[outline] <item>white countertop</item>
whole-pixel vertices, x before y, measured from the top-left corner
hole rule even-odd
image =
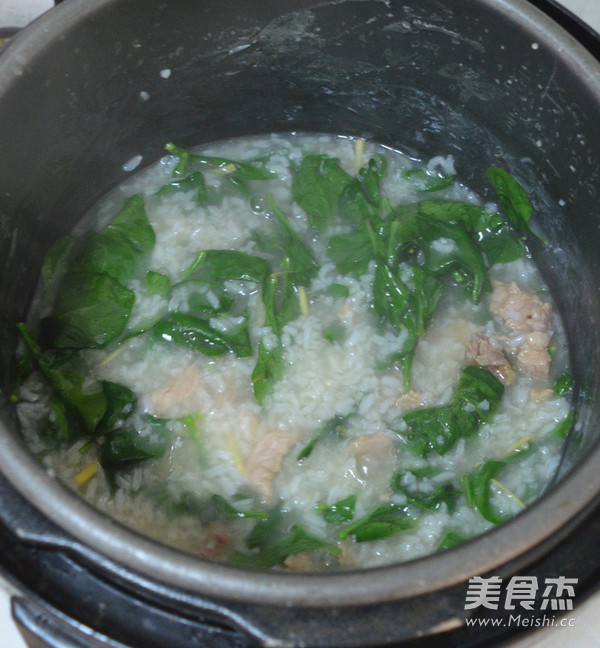
[[[575,619],[575,627],[553,628],[534,633],[515,644],[512,648],[562,648],[566,647],[589,648],[600,648],[600,597],[594,597],[576,609],[572,615]],[[22,27],[39,15],[53,6],[53,0],[0,0],[0,26]],[[3,589],[4,585],[0,580],[0,648],[27,648],[11,619],[8,593]],[[596,31],[600,32],[600,0],[562,0],[562,4],[591,25]]]

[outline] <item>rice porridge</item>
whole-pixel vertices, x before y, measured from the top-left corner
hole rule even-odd
[[[500,168],[486,170],[498,204],[486,204],[458,180],[451,157],[420,162],[371,142],[346,137],[291,134],[231,140],[187,151],[169,143],[166,157],[113,191],[71,235],[53,245],[45,259],[39,294],[27,324],[20,325],[23,342],[20,378],[14,394],[24,438],[45,466],[99,509],[143,534],[201,557],[242,566],[306,571],[366,567],[403,561],[447,549],[512,517],[542,494],[556,471],[563,442],[573,425],[567,344],[552,298],[528,253],[530,204],[517,182]]]

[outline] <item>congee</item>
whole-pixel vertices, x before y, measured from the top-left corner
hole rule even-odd
[[[290,134],[235,139],[189,150],[168,143],[165,157],[118,187],[70,235],[51,246],[42,268],[40,288],[27,322],[19,325],[22,340],[19,379],[13,394],[26,441],[48,470],[102,511],[143,534],[201,557],[247,567],[307,570],[358,568],[397,562],[444,550],[507,520],[538,498],[556,473],[564,440],[573,426],[568,351],[561,322],[548,289],[533,262],[526,243],[536,235],[531,205],[518,182],[502,168],[483,169],[494,202],[486,203],[460,182],[451,156],[420,160],[362,139],[324,135]]]

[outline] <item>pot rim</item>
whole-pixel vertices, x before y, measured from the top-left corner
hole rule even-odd
[[[192,594],[207,595],[240,602],[315,607],[368,604],[397,600],[429,593],[464,582],[472,577],[504,570],[507,564],[516,565],[542,544],[546,547],[557,544],[597,501],[600,493],[600,442],[596,442],[585,459],[553,489],[509,522],[448,551],[393,565],[338,573],[296,574],[251,570],[204,561],[139,535],[97,510],[47,472],[29,452],[18,437],[2,428],[0,432],[0,470],[16,490],[48,518],[82,544],[119,565],[147,578]],[[558,53],[600,105],[600,64],[579,43],[540,10],[521,0],[480,0],[482,4],[525,26],[535,41]],[[29,26],[11,42],[0,59],[0,96],[9,89],[12,79],[20,74],[32,60],[43,53],[44,46],[116,0],[107,0],[91,3],[86,0],[73,0],[51,10]]]

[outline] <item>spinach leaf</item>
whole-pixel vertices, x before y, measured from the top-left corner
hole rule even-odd
[[[63,402],[76,418],[76,425],[71,427],[69,437],[73,440],[83,437],[93,432],[105,415],[107,407],[105,392],[98,383],[89,383],[84,375],[75,368],[73,354],[50,351],[42,352],[27,330],[24,324],[20,323],[18,329],[27,347],[28,351],[44,377],[59,399]]]
[[[132,467],[143,461],[164,456],[170,446],[172,434],[169,425],[169,421],[155,417],[148,416],[143,419],[143,424],[140,429],[132,427],[122,427],[112,432],[103,443],[100,454],[100,462],[105,471],[114,475],[114,471]]]
[[[461,409],[475,414],[480,421],[487,422],[491,421],[499,405],[504,393],[504,386],[499,380],[485,369],[469,364],[462,369],[452,400],[452,404]]]
[[[81,256],[76,260],[74,265],[79,271],[105,274],[121,282],[128,280],[135,274],[143,257],[151,251],[155,243],[155,233],[146,216],[144,200],[141,196],[136,194],[129,199],[121,210],[102,232],[90,234],[85,248]]]
[[[219,282],[211,283],[193,279],[187,279],[173,287],[171,306],[175,309],[205,319],[215,316],[231,314],[234,309],[234,305],[238,296],[235,292],[228,289],[224,284]]]
[[[382,205],[382,200],[380,184],[387,171],[387,161],[382,155],[377,155],[369,160],[366,167],[362,167],[359,171],[359,179],[365,195],[369,202],[377,208],[377,212],[373,214],[374,217],[379,215],[379,212]]]
[[[523,254],[523,245],[519,237],[514,234],[505,218],[497,214],[490,213],[482,207],[475,205],[457,201],[447,201],[428,200],[419,202],[418,207],[419,214],[429,216],[456,224],[460,224],[470,233],[480,249],[486,256],[489,266],[499,263],[505,263],[519,259]]]
[[[556,398],[570,396],[574,389],[575,385],[575,381],[572,375],[567,372],[563,372],[555,379],[553,386],[553,393]]]
[[[57,240],[46,253],[41,270],[41,275],[43,287],[46,292],[50,291],[56,281],[57,277],[65,267],[73,248],[76,239],[70,235]]]
[[[326,340],[331,344],[334,344],[338,342],[342,342],[346,339],[347,333],[347,328],[343,324],[339,323],[332,323],[332,324],[325,326],[322,331],[322,337]]]
[[[185,279],[194,279],[212,283],[230,280],[239,280],[257,283],[261,283],[270,272],[269,264],[263,258],[232,250],[211,250],[200,251],[194,261],[185,273]]]
[[[30,354],[54,393],[53,407],[60,436],[68,442],[87,437],[97,438],[111,432],[129,418],[135,409],[137,400],[133,392],[126,386],[108,381],[91,381],[75,367],[76,355],[51,351],[42,352],[22,323],[18,327]]]
[[[241,323],[236,325],[225,331],[215,327],[207,320],[181,312],[173,312],[156,324],[152,331],[155,339],[186,346],[207,356],[216,357],[232,351],[239,357],[249,357],[252,353],[247,317],[243,318]]]
[[[351,274],[359,279],[367,272],[370,262],[376,258],[377,254],[373,247],[374,237],[373,230],[365,223],[356,228],[356,230],[350,233],[332,236],[329,241],[327,251],[328,256],[332,260],[341,275]]]
[[[108,225],[104,232],[117,234],[123,237],[137,251],[144,254],[149,253],[153,249],[156,239],[154,231],[146,216],[144,200],[141,195],[137,194],[130,197],[122,209]]]
[[[44,340],[51,346],[58,348],[102,348],[117,339],[125,329],[135,301],[135,294],[116,280],[106,274],[87,272],[70,272],[64,279],[56,298],[52,315],[41,322]]]
[[[352,520],[354,516],[354,512],[357,496],[353,494],[331,505],[320,503],[316,505],[316,510],[328,524],[340,524]]]
[[[270,193],[267,198],[279,223],[280,229],[280,242],[279,247],[284,260],[282,265],[287,268],[292,275],[292,279],[296,285],[308,286],[310,282],[319,271],[319,266],[309,248],[290,225],[285,216],[275,202],[273,197]]]
[[[550,434],[551,437],[555,439],[565,439],[568,435],[573,427],[575,421],[574,418],[574,414],[573,410],[570,410],[566,417],[558,424]]]
[[[481,253],[466,230],[461,225],[428,216],[422,215],[418,220],[418,228],[421,248],[425,257],[424,267],[432,274],[447,275],[455,271],[455,277],[465,286],[468,296],[474,303],[478,304],[483,290],[489,290],[490,286],[484,261]],[[456,272],[460,273],[460,279],[456,276]]]
[[[453,177],[441,175],[437,173],[430,173],[420,169],[415,169],[404,172],[404,177],[414,182],[415,188],[420,192],[431,193],[445,189],[451,186],[454,182]]]
[[[380,192],[380,182],[387,169],[387,163],[383,157],[379,156],[370,160],[367,167],[360,169],[358,178],[352,178],[343,188],[338,199],[337,211],[344,220],[356,223],[360,223],[368,219],[377,220],[381,214],[382,198]]]
[[[148,271],[145,280],[145,288],[150,295],[156,295],[165,299],[169,298],[171,294],[171,283],[169,277],[160,273],[153,271]]]
[[[299,305],[295,288],[291,278],[291,273],[285,269],[280,272],[267,276],[262,286],[262,299],[265,310],[264,327],[270,327],[279,340],[277,344],[267,347],[261,340],[259,344],[257,362],[252,375],[253,390],[258,403],[262,404],[264,400],[271,392],[275,383],[280,379],[283,372],[284,363],[283,358],[283,349],[280,339],[285,324],[295,319],[299,314]]]
[[[245,542],[246,546],[250,549],[256,549],[260,551],[265,551],[269,546],[273,545],[280,536],[284,522],[284,516],[281,504],[278,503],[267,512],[267,517],[258,521],[247,536]]]
[[[102,390],[104,394],[106,402],[106,406],[104,414],[94,430],[94,437],[100,437],[112,431],[122,424],[125,420],[131,416],[135,409],[137,404],[137,399],[133,391],[124,385],[108,381],[101,381]]]
[[[409,307],[412,294],[409,288],[400,278],[399,274],[391,268],[388,264],[379,262],[376,267],[373,285],[373,306],[376,313],[382,321],[388,321],[393,327],[400,327],[405,321],[404,317]]]
[[[444,532],[444,533],[436,549],[436,553],[463,543],[468,539],[460,533],[456,531],[452,530],[448,530]]]
[[[490,167],[485,175],[496,192],[503,210],[510,223],[517,229],[524,232],[530,232],[529,223],[533,209],[526,192],[513,176],[503,169],[496,167]]]
[[[169,300],[171,296],[171,282],[167,276],[153,271],[148,271],[141,289],[136,293],[136,301],[121,341],[132,338],[152,329],[158,322],[166,316],[169,310]],[[158,302],[155,297],[161,298]]]
[[[440,470],[430,467],[422,467],[420,468],[402,468],[393,475],[391,484],[394,491],[405,495],[409,503],[426,510],[434,510],[445,504],[449,512],[453,512],[456,500],[461,493],[450,480],[442,483],[432,482],[432,478],[439,474]]]
[[[254,395],[258,403],[262,405],[266,397],[271,393],[275,383],[279,381],[283,373],[284,364],[283,359],[283,349],[280,344],[272,348],[267,348],[261,340],[258,348],[257,361],[252,374],[252,382]]]
[[[402,507],[392,503],[382,505],[378,507],[370,513],[360,518],[351,524],[339,531],[337,535],[338,539],[343,540],[352,535],[355,537],[356,542],[363,542],[383,539],[415,528],[416,521],[408,515],[407,507]]]
[[[323,295],[335,298],[348,298],[350,295],[350,289],[345,285],[336,283],[332,283],[323,291]]]
[[[174,515],[193,515],[199,518],[202,524],[206,525],[216,521],[228,522],[240,519],[265,519],[269,516],[264,511],[244,511],[235,507],[223,497],[217,494],[213,494],[208,497],[201,497],[189,492],[185,492],[175,497],[164,490],[158,493],[158,502],[165,507],[168,512]]]
[[[505,389],[500,381],[484,369],[474,366],[465,366],[462,371],[450,402],[445,406],[423,408],[408,412],[394,421],[392,428],[401,436],[406,438],[412,451],[423,458],[433,451],[440,455],[446,454],[460,438],[467,438],[474,435],[482,423],[491,421],[497,409]]]
[[[288,556],[305,551],[323,550],[336,555],[340,553],[340,549],[314,536],[306,531],[300,525],[293,525],[289,533],[256,554],[245,554],[238,552],[231,557],[230,561],[232,565],[254,568],[269,568],[281,564]]]
[[[210,204],[208,197],[206,185],[202,173],[198,171],[180,179],[178,178],[161,187],[157,193],[158,196],[167,196],[177,192],[183,192],[196,191],[196,200],[199,205],[204,207]]]
[[[249,163],[240,162],[224,158],[200,155],[194,154],[169,142],[165,147],[167,151],[180,158],[179,162],[175,169],[175,175],[183,175],[188,165],[199,167],[207,167],[214,172],[218,172],[237,176],[237,178],[244,180],[269,180],[275,178],[276,174],[266,169],[255,166]]]
[[[285,269],[280,272],[267,276],[262,285],[262,299],[265,310],[265,318],[264,325],[272,328],[273,332],[279,337],[281,334],[285,325],[297,318],[300,312],[296,289],[294,285],[289,271]]]
[[[299,462],[309,457],[312,453],[317,443],[325,438],[332,437],[336,437],[340,438],[345,435],[348,421],[352,415],[350,414],[345,416],[337,415],[325,422],[323,426],[319,429],[309,442],[298,454],[296,458]]]
[[[311,226],[319,230],[323,231],[331,224],[338,213],[339,204],[343,192],[353,181],[353,177],[344,171],[336,159],[323,154],[312,154],[304,157],[299,168],[294,176],[292,184],[292,195],[294,199],[306,213]]]
[[[463,476],[463,484],[468,505],[477,509],[484,519],[497,525],[509,519],[511,515],[503,514],[494,507],[490,500],[491,494],[490,490],[492,480],[506,467],[515,460],[519,460],[529,455],[532,451],[531,443],[517,449],[505,458],[501,460],[488,460],[477,470],[471,474]]]

